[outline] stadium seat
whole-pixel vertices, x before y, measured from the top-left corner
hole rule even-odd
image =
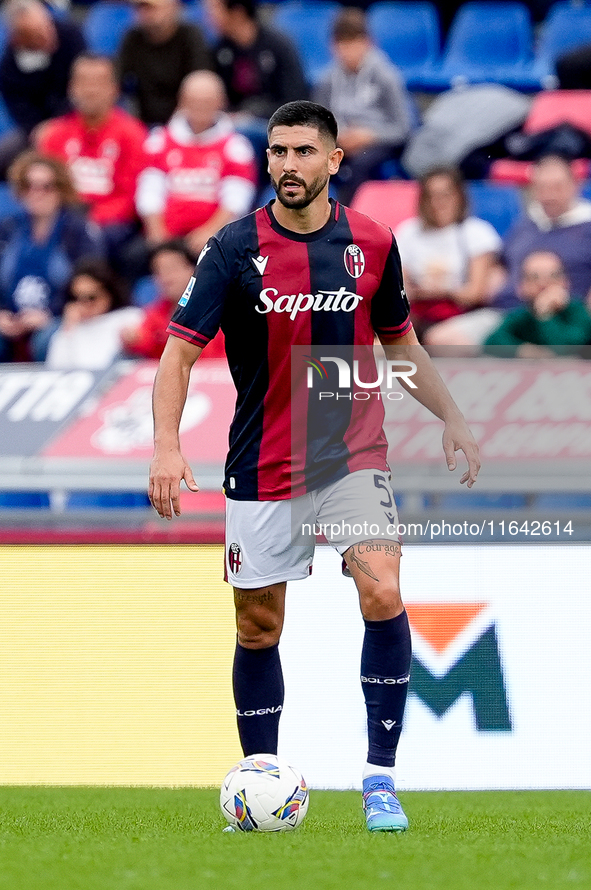
[[[121,40],[124,33],[134,20],[133,8],[131,4],[117,0],[103,0],[103,2],[96,3],[90,7],[83,21],[83,32],[87,43],[90,50],[97,53],[112,56],[117,52]]]
[[[470,181],[467,186],[472,214],[491,223],[502,238],[513,223],[520,215],[522,211],[522,204],[520,190],[514,185],[502,185],[485,181]]]
[[[194,24],[198,25],[208,43],[213,43],[216,38],[216,33],[209,18],[206,13],[203,4],[200,0],[191,0],[188,2],[184,3],[184,16],[186,20]]]
[[[66,495],[65,510],[119,509],[142,509],[150,506],[150,502],[146,493],[129,491],[71,491]]]
[[[473,0],[461,6],[454,18],[446,41],[441,64],[431,77],[426,78],[424,85],[426,89],[443,90],[460,84],[489,82],[502,84],[520,90],[539,90],[541,85],[539,76],[533,67],[533,33],[529,11],[525,4],[511,0],[507,2],[490,2]]]
[[[493,161],[490,168],[489,175],[490,180],[497,183],[512,184],[522,186],[526,186],[530,183],[531,171],[534,162],[528,161],[521,161],[505,158]],[[582,180],[588,178],[591,174],[591,160],[584,158],[573,160],[572,167],[573,173],[577,179]]]
[[[137,280],[133,286],[131,294],[131,301],[133,305],[140,307],[145,306],[157,298],[158,292],[156,283],[152,276],[143,276]]]
[[[6,21],[4,17],[0,17],[0,53],[3,53],[8,41],[8,27]]]
[[[539,133],[564,123],[568,123],[591,136],[591,90],[549,90],[538,93],[534,98],[522,131],[527,135]],[[522,185],[528,182],[532,162],[509,159],[499,159],[492,162],[489,174],[490,179],[499,182],[510,182]],[[581,178],[586,178],[589,174],[589,162],[585,157],[575,162],[575,174]]]
[[[551,8],[547,16],[540,26],[539,37],[535,55],[535,66],[538,71],[542,84],[547,87],[556,85],[555,63],[557,58],[564,53],[586,43],[591,43],[591,5],[576,5],[570,2],[557,2]]]
[[[0,218],[12,215],[21,211],[22,213],[22,207],[18,202],[10,186],[5,182],[0,182]]]
[[[373,218],[395,229],[400,222],[417,214],[418,185],[415,181],[407,180],[394,180],[390,181],[369,181],[361,185],[355,194],[351,204],[352,208]]]
[[[15,127],[14,122],[9,113],[1,94],[0,97],[0,137],[7,133]]]
[[[555,90],[540,92],[534,99],[523,127],[524,133],[529,134],[538,133],[562,123],[569,123],[591,135],[591,90]]]
[[[441,37],[437,10],[432,3],[418,1],[411,4],[404,2],[387,2],[373,3],[368,10],[368,25],[374,41],[402,71],[406,80],[407,87],[412,90],[421,90],[426,79],[434,75],[441,52]]]
[[[288,36],[293,42],[298,50],[306,78],[310,84],[316,84],[323,70],[331,62],[330,44],[332,22],[340,8],[339,3],[328,0],[293,0],[293,2],[286,2],[277,7],[273,19],[273,25]]]

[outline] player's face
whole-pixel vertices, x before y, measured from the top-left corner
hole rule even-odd
[[[291,209],[302,209],[308,206],[327,189],[329,178],[337,172],[342,158],[342,150],[334,147],[329,140],[320,136],[316,127],[302,126],[277,126],[272,131],[270,137],[270,146],[267,150],[268,166],[271,182],[279,200],[284,207]]]

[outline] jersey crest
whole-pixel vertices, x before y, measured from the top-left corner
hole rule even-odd
[[[344,261],[345,267],[348,273],[352,278],[357,279],[361,277],[365,269],[365,258],[362,250],[357,244],[353,243],[347,246],[344,253]]]

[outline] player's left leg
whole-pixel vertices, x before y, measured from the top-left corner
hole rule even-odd
[[[368,757],[363,778],[364,804],[368,828],[372,831],[404,831],[408,826],[408,821],[395,794],[394,769],[397,747],[401,732],[410,674],[411,642],[408,620],[400,595],[399,584],[399,569],[401,546],[397,541],[379,539],[360,542],[350,547],[344,554],[345,561],[358,589],[365,630],[361,661],[361,679],[368,716]]]
[[[373,831],[401,831],[407,827],[407,820],[395,795],[394,766],[408,689],[411,655],[410,629],[399,590],[399,570],[401,547],[395,535],[398,525],[397,511],[387,470],[358,470],[312,494],[315,510],[330,542],[344,557],[347,569],[357,585],[365,629],[361,661],[361,679],[368,715],[368,757],[364,772],[364,799],[368,828]]]

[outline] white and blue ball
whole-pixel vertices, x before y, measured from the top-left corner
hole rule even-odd
[[[276,755],[263,753],[251,756],[242,760],[228,772],[221,787],[220,804],[223,814],[231,826],[240,831],[253,831],[274,832],[292,830],[302,823],[307,811],[309,802],[309,792],[303,776],[293,767]]]

